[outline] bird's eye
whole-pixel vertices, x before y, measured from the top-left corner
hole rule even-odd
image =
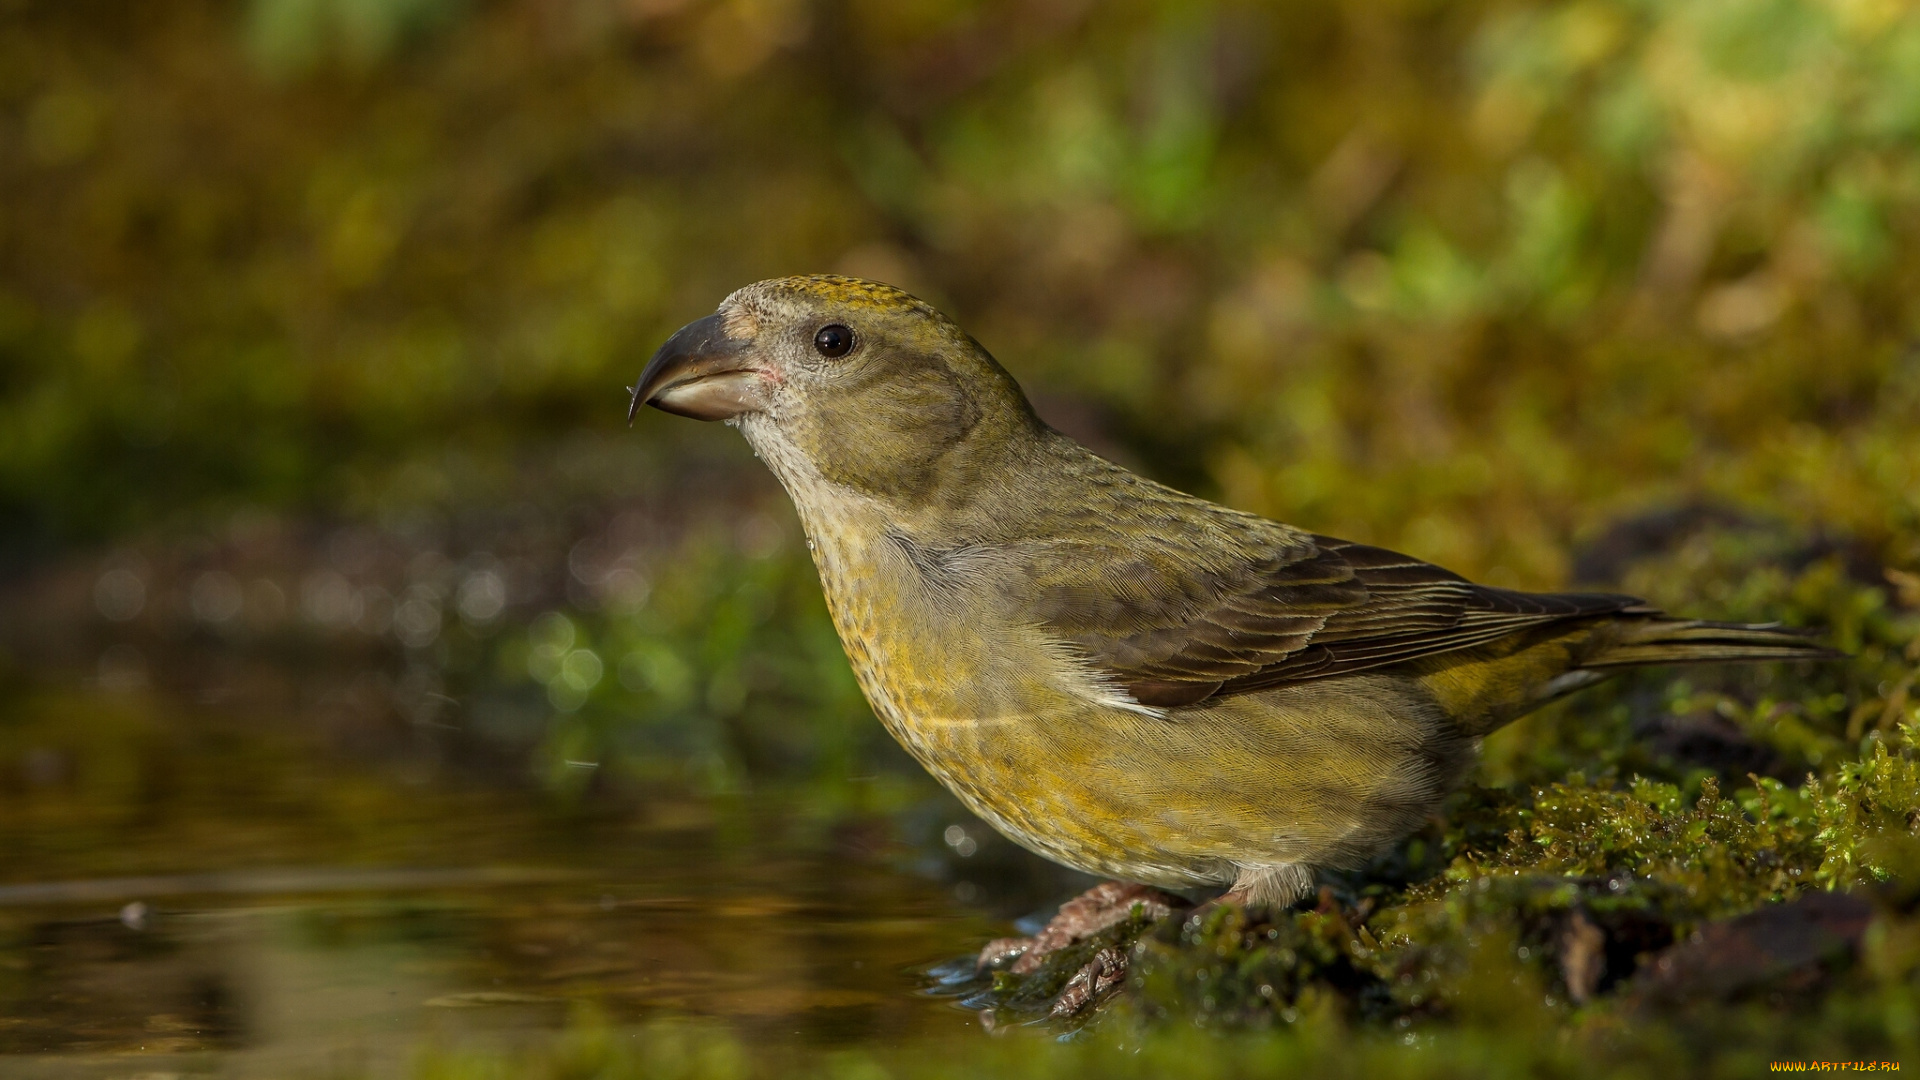
[[[814,342],[817,351],[827,357],[840,357],[849,352],[855,339],[852,330],[845,325],[831,324],[820,329],[815,335]]]

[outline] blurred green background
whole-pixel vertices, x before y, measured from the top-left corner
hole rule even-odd
[[[669,471],[689,452],[736,454],[723,433],[652,421],[621,434],[621,390],[664,336],[741,284],[780,273],[842,271],[898,282],[946,307],[1066,420],[1156,473],[1243,506],[1526,586],[1563,582],[1570,543],[1612,516],[1658,503],[1715,497],[1888,544],[1914,521],[1917,369],[1911,346],[1920,166],[1920,14],[1893,0],[1505,3],[806,2],[802,0],[159,0],[139,5],[7,0],[1,81],[0,501],[13,542],[48,546],[197,523],[237,506],[354,512],[498,496],[513,468],[563,443],[632,440]]]
[[[780,274],[833,271],[893,282],[942,306],[1017,375],[1055,426],[1161,481],[1318,531],[1399,549],[1500,586],[1627,588],[1689,614],[1816,624],[1860,659],[1816,674],[1711,673],[1632,680],[1493,741],[1485,783],[1543,785],[1569,771],[1735,786],[1857,769],[1914,714],[1920,539],[1920,8],[1897,0],[1272,0],[996,0],[0,0],[0,761],[5,880],[240,866],[299,857],[429,859],[446,837],[389,828],[414,785],[451,776],[517,792],[509,817],[617,812],[711,829],[736,867],[780,846],[885,852],[958,902],[1008,915],[1064,888],[959,812],[884,738],[846,671],[786,499],[732,431],[646,413],[628,430],[624,389],[660,341],[740,285]],[[290,810],[276,779],[196,802],[209,743],[163,733],[210,713],[270,718],[349,763]],[[299,775],[299,754],[218,740],[237,774]],[[747,806],[773,793],[777,826]]]

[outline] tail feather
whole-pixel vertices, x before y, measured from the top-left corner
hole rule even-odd
[[[1620,623],[1621,636],[1592,657],[1585,658],[1579,666],[1590,669],[1618,668],[1638,665],[1710,662],[1741,662],[1844,659],[1846,654],[1817,643],[1809,633],[1772,624],[1742,624],[1689,620],[1651,619],[1642,623]]]

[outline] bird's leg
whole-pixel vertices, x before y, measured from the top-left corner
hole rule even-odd
[[[1062,905],[1057,915],[1033,938],[999,938],[987,944],[979,956],[978,967],[983,968],[1012,960],[1009,970],[1015,974],[1028,974],[1038,969],[1049,955],[1065,947],[1093,936],[1131,917],[1137,907],[1149,919],[1161,918],[1186,905],[1183,901],[1146,886],[1106,881]]]
[[[1255,905],[1274,911],[1283,911],[1312,889],[1312,871],[1298,864],[1276,864],[1269,866],[1243,866],[1228,891],[1193,908],[1186,916],[1190,925],[1202,922],[1216,909],[1222,906],[1234,906],[1244,910]]]
[[[1185,902],[1143,885],[1106,882],[1067,902],[1040,933],[1031,938],[994,939],[982,950],[976,965],[981,969],[1009,962],[1007,970],[1020,976],[1039,970],[1051,954],[1129,919],[1137,909],[1153,921],[1186,907]],[[1222,895],[1192,910],[1189,917],[1202,918],[1218,906],[1284,908],[1312,890],[1312,871],[1294,863],[1267,866],[1242,868],[1231,887]],[[1054,1017],[1070,1017],[1082,1011],[1124,980],[1129,962],[1125,951],[1111,947],[1102,949],[1070,978],[1050,1010]]]

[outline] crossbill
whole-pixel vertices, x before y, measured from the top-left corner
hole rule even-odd
[[[1354,867],[1419,826],[1472,766],[1481,737],[1547,702],[1639,664],[1811,659],[1831,654],[1792,631],[1673,618],[1631,596],[1595,593],[1537,594],[1485,586],[1413,557],[1315,534],[1177,492],[1105,460],[1041,422],[1013,378],[968,334],[924,302],[884,284],[816,275],[747,285],[668,340],[643,371],[631,403],[736,426],[785,487],[799,513],[838,633],[867,699],[888,731],[973,812],[1019,844],[1069,867],[1130,883],[1180,889],[1225,887],[1227,901],[1285,904],[1303,895],[1318,869]]]

